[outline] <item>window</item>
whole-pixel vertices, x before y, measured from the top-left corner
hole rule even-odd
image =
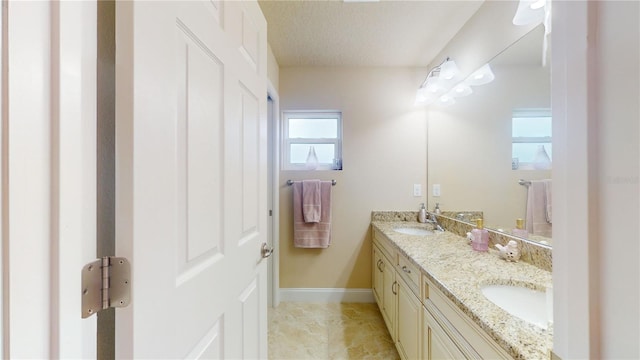
[[[307,160],[312,146],[318,159],[317,170],[342,170],[341,152],[342,138],[341,112],[317,111],[298,111],[296,112],[284,112],[283,121],[283,133],[282,162],[284,170],[307,170]]]
[[[522,109],[513,111],[512,122],[512,169],[530,170],[539,169],[550,169],[552,156],[552,132],[551,113],[550,109]]]

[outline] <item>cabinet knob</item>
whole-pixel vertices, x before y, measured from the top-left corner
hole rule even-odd
[[[402,270],[406,273],[411,273],[411,270],[408,269],[407,266],[402,266]]]

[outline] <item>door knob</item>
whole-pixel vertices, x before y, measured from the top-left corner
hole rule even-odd
[[[271,256],[273,252],[273,248],[268,247],[267,243],[263,243],[261,248],[261,252],[262,258],[267,258]]]

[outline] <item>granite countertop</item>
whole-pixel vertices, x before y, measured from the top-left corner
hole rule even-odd
[[[431,225],[404,221],[372,221],[372,226],[384,234],[403,253],[413,261],[440,290],[508,353],[516,359],[548,359],[552,350],[553,328],[543,329],[511,315],[484,297],[480,290],[481,286],[492,284],[517,285],[529,287],[544,291],[546,286],[551,286],[552,281],[551,273],[524,262],[508,262],[499,258],[497,250],[491,249],[487,252],[474,252],[466,239],[450,232],[437,232],[433,235],[424,236],[406,235],[395,232],[393,228],[402,227],[431,228]]]

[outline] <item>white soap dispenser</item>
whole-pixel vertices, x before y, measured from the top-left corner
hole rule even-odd
[[[421,207],[419,211],[418,217],[418,221],[421,223],[426,223],[426,211],[425,204],[423,203],[421,203]]]

